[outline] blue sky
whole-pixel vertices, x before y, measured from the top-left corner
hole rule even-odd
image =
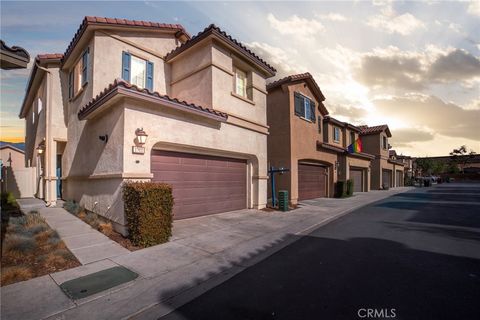
[[[193,35],[213,22],[249,47],[278,69],[278,77],[308,71],[313,74],[326,97],[326,105],[332,116],[357,124],[389,124],[394,136],[392,143],[400,153],[420,156],[445,154],[455,147],[465,144],[476,151],[480,152],[480,85],[480,2],[443,1],[409,2],[400,1],[306,2],[159,2],[148,1],[128,2],[9,2],[1,1],[1,38],[9,45],[22,46],[34,56],[39,53],[64,52],[84,16],[91,15],[182,24]],[[30,70],[1,72],[1,138],[23,137],[23,122],[17,118]]]

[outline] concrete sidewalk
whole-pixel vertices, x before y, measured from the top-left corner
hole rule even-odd
[[[89,225],[60,207],[46,207],[43,201],[39,199],[30,198],[26,199],[21,199],[17,200],[20,207],[23,212],[27,213],[33,210],[38,211],[41,216],[44,217],[49,226],[57,231],[60,237],[64,242],[69,250],[74,254],[81,264],[86,264],[129,253],[130,251],[110,239],[100,232],[94,229]]]
[[[61,272],[4,287],[1,292],[2,300],[2,319],[79,319],[90,318],[94,313],[96,319],[119,319],[124,318],[157,319],[219,284],[245,269],[288,245],[310,230],[335,219],[357,208],[401,192],[409,191],[413,188],[398,188],[385,191],[375,191],[357,194],[350,199],[320,199],[302,202],[299,209],[284,213],[253,210],[244,210],[178,221],[174,222],[173,237],[168,243],[113,257]],[[139,274],[138,278],[131,282],[80,300],[71,300],[60,290],[58,285],[69,280],[117,265],[122,265]]]

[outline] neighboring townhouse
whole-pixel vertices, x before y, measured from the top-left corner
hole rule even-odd
[[[268,154],[269,164],[275,167],[287,167],[290,171],[276,177],[276,190],[288,190],[291,204],[295,205],[301,200],[323,197],[333,197],[335,190],[334,186],[338,179],[348,179],[352,174],[350,170],[360,170],[362,179],[368,180],[368,168],[370,159],[369,155],[347,155],[345,136],[349,136],[352,131],[356,138],[360,130],[353,126],[328,117],[328,112],[323,103],[325,98],[318,85],[310,73],[305,73],[285,77],[268,85],[267,110],[267,118],[270,129],[270,134],[268,138]],[[368,191],[368,186],[363,181],[359,183],[363,191]],[[339,130],[333,129],[338,126]]]
[[[212,24],[193,38],[179,25],[86,16],[57,67],[47,63],[45,72],[53,76],[46,83],[47,100],[43,105],[44,111],[57,108],[53,103],[60,99],[63,108],[53,115],[48,116],[43,129],[28,130],[31,114],[28,110],[35,109],[36,86],[29,90],[21,114],[27,121],[27,139],[37,151],[31,161],[38,156],[38,150],[44,149],[46,169],[60,166],[63,199],[74,199],[87,209],[109,218],[120,232],[126,233],[121,187],[124,181],[130,180],[164,182],[172,184],[175,201],[174,218],[179,219],[246,208],[264,208],[267,201],[267,156],[266,79],[275,75],[275,69],[236,40]],[[57,121],[66,127],[66,135],[61,137],[46,133]],[[53,199],[58,193],[50,195],[46,187],[46,199]],[[42,175],[52,180],[52,169]],[[61,93],[54,90],[56,84],[61,88]],[[58,73],[59,79],[52,85]]]
[[[400,161],[404,164],[404,177],[407,178],[411,178],[413,177],[414,167],[413,169],[414,158],[410,157],[412,156],[401,155],[403,154],[395,156],[397,157],[395,158]]]
[[[61,198],[61,188],[62,178],[61,174],[62,162],[62,156],[67,140],[67,123],[64,100],[62,96],[61,80],[66,77],[61,73],[61,60],[64,54],[41,54],[36,57],[28,82],[25,96],[21,108],[19,117],[25,119],[25,167],[36,169],[34,189],[35,196],[43,199],[49,204],[55,204],[57,198]]]
[[[347,152],[347,147],[359,139],[361,129],[351,124],[337,120],[337,119],[327,116],[323,121],[324,142],[320,146],[324,148],[338,148],[338,180],[346,181],[352,179],[354,183],[354,192],[366,192],[370,191],[371,161],[376,157],[364,152],[357,152],[351,153]]]
[[[22,69],[27,67],[27,66],[30,61],[30,56],[28,52],[24,49],[20,47],[16,46],[8,47],[3,40],[0,40],[0,68],[4,70],[18,69]]]
[[[372,155],[376,158],[372,160],[371,179],[371,189],[376,190],[394,187],[403,186],[404,166],[404,162],[391,158],[389,152],[390,146],[387,139],[392,137],[390,130],[387,125],[380,125],[378,126],[358,126],[361,130],[360,135],[362,142],[364,152]]]

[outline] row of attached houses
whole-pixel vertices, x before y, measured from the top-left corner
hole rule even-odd
[[[387,126],[369,128],[355,126],[332,118],[323,104],[325,98],[310,73],[291,76],[267,85],[267,79],[275,76],[275,69],[239,42],[212,24],[193,38],[179,25],[86,16],[64,54],[46,54],[36,56],[19,117],[26,119],[26,167],[37,167],[38,183],[37,196],[52,204],[59,198],[76,200],[87,209],[109,218],[122,233],[125,229],[121,185],[127,180],[167,182],[173,186],[175,201],[174,215],[178,219],[246,208],[265,208],[268,200],[268,165],[289,167],[291,171],[279,179],[279,188],[289,190],[292,204],[305,198],[334,196],[334,185],[337,180],[354,179],[356,191],[379,189],[384,185],[393,186],[402,185],[397,172],[403,172],[403,165],[388,157],[388,139],[391,135]],[[359,136],[364,140],[364,152],[351,154],[346,151],[347,146]]]

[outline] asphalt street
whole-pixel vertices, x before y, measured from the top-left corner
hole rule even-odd
[[[363,319],[480,319],[480,184],[456,184],[450,183],[399,194],[359,209],[304,236],[288,246],[179,308],[161,319]]]

